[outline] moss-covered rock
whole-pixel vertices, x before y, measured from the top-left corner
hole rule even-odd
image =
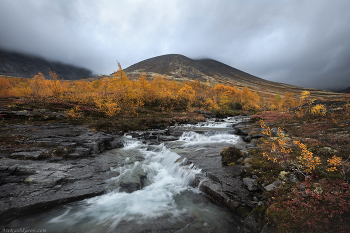
[[[222,160],[222,165],[227,166],[228,164],[232,164],[237,163],[237,160],[244,156],[240,150],[234,146],[232,147],[223,148],[220,153],[220,154],[222,157],[221,162]]]
[[[243,216],[243,218],[248,216],[251,211],[252,210],[245,206],[241,206],[236,208],[236,213],[240,215],[242,218]]]

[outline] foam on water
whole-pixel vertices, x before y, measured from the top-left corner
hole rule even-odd
[[[240,137],[232,134],[228,134],[227,132],[217,132],[210,134],[199,134],[195,132],[191,131],[187,132],[184,132],[180,138],[177,140],[185,142],[184,146],[190,146],[202,144],[217,143],[222,143],[224,142],[229,143],[236,143],[239,138]]]
[[[68,209],[61,215],[50,220],[49,223],[64,224],[73,226],[79,223],[85,222],[91,222],[91,224],[106,225],[111,230],[115,228],[121,221],[135,221],[140,223],[165,216],[169,220],[177,218],[187,210],[177,208],[173,197],[186,190],[195,190],[188,185],[194,180],[195,174],[200,172],[200,169],[195,168],[193,164],[185,165],[187,161],[180,162],[176,162],[181,157],[177,154],[172,152],[163,145],[159,146],[160,151],[149,151],[143,148],[141,143],[129,141],[123,150],[140,150],[144,156],[145,161],[141,162],[136,162],[132,164],[117,168],[120,174],[119,176],[112,179],[116,181],[136,169],[143,169],[147,174],[147,180],[151,183],[142,189],[131,193],[119,192],[115,190],[107,194],[85,200],[80,208]]]

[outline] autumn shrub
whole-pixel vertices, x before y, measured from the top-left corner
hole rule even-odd
[[[321,115],[325,115],[326,113],[326,108],[322,105],[318,104],[314,106],[311,109],[311,114],[314,115],[318,116]]]
[[[266,145],[267,143],[267,146],[265,152],[263,152],[263,156],[272,161],[276,163],[283,163],[286,167],[290,162],[290,161],[294,159],[294,157],[290,154],[292,150],[288,148],[288,137],[286,137],[281,128],[278,128],[277,137],[272,137],[272,133],[270,127],[266,126],[265,122],[261,119],[260,123],[263,130],[262,133],[269,137],[269,139],[264,141]]]
[[[274,198],[269,200],[270,204],[266,212],[266,217],[269,222],[275,225],[277,232],[350,232],[350,185],[346,181],[340,180],[321,180],[314,182],[308,180],[303,182],[289,193],[285,194],[279,193],[283,190],[276,190],[273,196]]]
[[[71,110],[67,111],[66,116],[68,118],[70,118],[74,120],[82,117],[82,112],[81,114],[79,106],[75,106],[77,107],[70,109]]]
[[[121,109],[119,106],[119,104],[114,101],[112,100],[114,99],[109,99],[96,98],[95,101],[96,106],[100,109],[104,111],[105,115],[108,117],[112,117],[116,116],[120,113]]]
[[[36,75],[30,80],[31,96],[33,100],[34,101],[38,101],[40,100],[44,97],[47,86],[43,75],[42,73],[39,73]]]
[[[0,78],[0,98],[1,96],[3,97],[8,95],[11,85],[8,79],[2,78]]]

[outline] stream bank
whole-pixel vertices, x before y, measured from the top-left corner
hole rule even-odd
[[[190,165],[202,170],[194,175],[192,185],[196,186],[217,204],[227,207],[236,212],[239,207],[252,208],[260,202],[259,192],[250,189],[239,175],[244,169],[242,165],[230,166],[222,166],[220,152],[223,147],[234,145],[244,151],[250,146],[234,133],[240,132],[240,124],[249,119],[245,117],[238,117],[222,122],[209,121],[204,123],[180,126],[173,126],[163,130],[135,131],[123,136],[119,134],[95,133],[82,126],[74,126],[66,124],[49,124],[37,126],[15,125],[9,126],[6,130],[17,133],[20,147],[16,151],[10,154],[6,154],[6,148],[2,148],[1,169],[1,184],[0,188],[2,192],[0,214],[3,221],[12,219],[27,214],[45,210],[60,205],[107,193],[117,187],[109,182],[113,177],[118,176],[118,171],[111,169],[125,166],[125,159],[109,155],[108,150],[125,147],[125,141],[131,138],[139,140],[150,150],[154,150],[153,145],[158,146],[161,142],[172,152],[180,156],[176,161],[181,161],[183,166]],[[147,186],[145,179],[147,175],[139,174],[137,182],[131,181],[118,183],[124,193],[132,193]],[[253,219],[246,218],[237,232],[256,232],[258,229]],[[134,164],[143,160],[141,155],[135,160],[130,162]],[[208,128],[216,128],[214,133],[207,133]]]

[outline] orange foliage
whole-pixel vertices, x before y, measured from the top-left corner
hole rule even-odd
[[[11,86],[11,85],[8,79],[2,78],[0,78],[0,96],[4,96],[4,97],[8,95],[9,94],[9,90]]]
[[[145,74],[141,74],[138,80],[130,80],[118,62],[118,71],[113,73],[112,77],[99,79],[94,81],[79,80],[73,81],[58,80],[57,74],[53,71],[49,70],[52,80],[45,80],[41,72],[28,81],[24,79],[0,79],[0,82],[7,84],[1,85],[2,90],[8,90],[6,95],[24,98],[30,97],[35,101],[41,101],[45,98],[50,98],[59,101],[78,104],[87,104],[103,111],[109,117],[115,116],[123,112],[127,112],[131,114],[136,114],[146,107],[156,108],[162,111],[183,110],[195,108],[204,109],[211,111],[225,111],[225,109],[236,109],[236,106],[243,106],[243,110],[258,110],[262,108],[262,98],[256,93],[245,87],[240,90],[236,87],[220,84],[213,87],[199,81],[188,81],[184,82],[167,80],[160,75],[149,81]]]
[[[44,97],[46,88],[47,87],[43,74],[39,72],[37,75],[36,75],[30,80],[31,96],[34,101],[36,101],[40,100]]]
[[[49,73],[50,75],[53,79],[53,81],[49,83],[49,87],[54,98],[59,99],[62,93],[63,93],[63,89],[60,82],[57,79],[58,76],[55,71],[53,73],[49,68]]]

